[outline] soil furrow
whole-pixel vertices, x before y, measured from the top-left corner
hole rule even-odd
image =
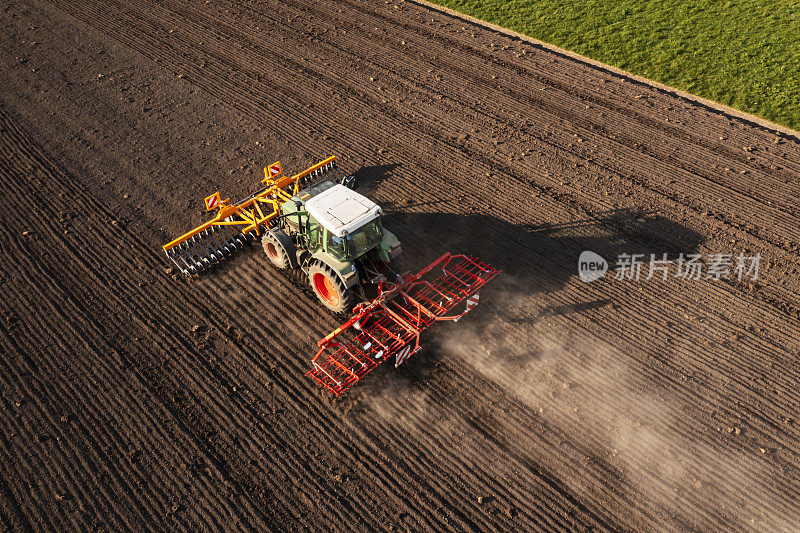
[[[800,162],[797,140],[571,58],[407,2],[373,4],[347,0],[327,4],[236,1],[178,3],[14,0],[0,14],[4,26],[0,126],[2,200],[25,210],[4,213],[0,249],[12,264],[0,270],[4,342],[3,425],[17,436],[0,438],[0,515],[25,528],[97,527],[134,528],[142,522],[169,529],[654,530],[787,530],[795,523],[800,435],[794,418],[800,350],[796,185]],[[262,164],[280,158],[291,171],[332,153],[360,177],[361,190],[386,208],[385,225],[399,235],[412,269],[448,250],[477,254],[505,271],[481,296],[482,305],[459,324],[436,326],[423,339],[425,350],[399,368],[379,368],[342,398],[331,402],[304,376],[316,341],[340,321],[322,312],[302,275],[268,272],[259,245],[194,280],[184,281],[167,269],[159,245],[208,217],[196,200],[215,190],[239,198],[256,182]],[[615,280],[613,258],[627,252],[652,257],[720,253],[762,254],[759,280]],[[587,249],[613,261],[605,279],[588,284],[577,279],[577,257]],[[84,406],[68,424],[57,419],[70,403]],[[87,498],[52,500],[63,484],[67,493],[88,491]],[[35,442],[38,427],[58,438]],[[22,395],[36,400],[13,407]],[[25,479],[42,477],[32,490]]]

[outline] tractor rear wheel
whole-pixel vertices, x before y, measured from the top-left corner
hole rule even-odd
[[[312,288],[319,299],[327,308],[336,313],[348,312],[352,309],[354,298],[352,290],[347,288],[337,274],[329,267],[323,263],[319,262],[314,262],[309,269],[309,282]]]
[[[288,253],[292,251],[286,249],[285,243],[291,243],[291,240],[279,229],[266,232],[262,238],[262,245],[267,257],[274,266],[279,269],[284,270],[291,267],[291,262]]]

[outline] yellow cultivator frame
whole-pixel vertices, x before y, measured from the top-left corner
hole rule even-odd
[[[265,177],[262,181],[264,187],[252,195],[231,205],[230,199],[220,200],[219,192],[208,196],[205,201],[207,210],[219,209],[215,217],[163,246],[165,253],[184,275],[190,276],[202,271],[240,251],[259,236],[264,228],[269,228],[280,213],[281,205],[296,195],[300,189],[328,179],[342,184],[349,179],[336,167],[334,155],[291,177],[280,175],[281,164],[277,162],[264,169]]]

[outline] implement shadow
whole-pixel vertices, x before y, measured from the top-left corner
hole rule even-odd
[[[399,236],[405,251],[405,270],[414,272],[446,251],[473,255],[502,270],[502,274],[481,291],[481,304],[465,318],[474,330],[488,332],[498,319],[524,329],[550,317],[583,313],[614,303],[608,298],[577,301],[573,304],[544,307],[536,303],[536,293],[557,291],[578,274],[578,259],[582,251],[590,250],[605,258],[613,270],[619,254],[642,254],[646,263],[653,254],[659,260],[666,254],[668,259],[695,252],[704,239],[699,233],[655,213],[637,209],[624,209],[609,211],[591,218],[556,224],[514,224],[487,214],[413,213],[388,205],[383,224]],[[403,388],[435,378],[442,351],[442,332],[453,324],[434,325],[424,333],[423,350],[397,369],[389,362],[376,371],[376,379],[368,380],[358,388],[380,393],[385,388]],[[506,358],[508,363],[523,365],[542,356],[537,348],[525,353],[491,354]]]

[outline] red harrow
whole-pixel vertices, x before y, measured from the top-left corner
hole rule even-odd
[[[312,361],[313,368],[306,373],[336,397],[356,383],[366,374],[394,355],[396,367],[420,350],[419,337],[421,332],[437,321],[457,321],[479,303],[479,289],[501,272],[475,258],[447,253],[416,274],[407,277],[389,287],[379,286],[379,296],[372,301],[358,305],[348,321],[318,342],[319,350]],[[424,278],[440,264],[442,274],[430,280]],[[465,300],[465,307],[460,313],[451,314],[452,310]]]

